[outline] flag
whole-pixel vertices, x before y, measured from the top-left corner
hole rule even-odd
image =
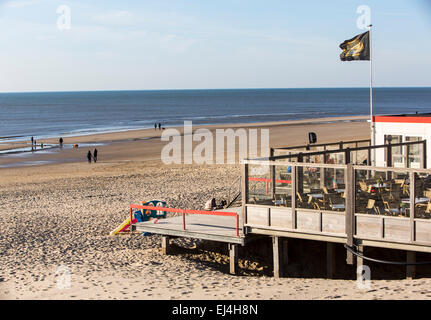
[[[340,58],[342,61],[363,60],[370,60],[370,54],[369,35],[369,31],[365,32],[356,36],[351,39],[344,41],[339,47],[344,51],[340,54]]]

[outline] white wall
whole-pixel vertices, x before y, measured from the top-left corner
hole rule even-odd
[[[385,143],[384,138],[385,135],[402,135],[404,140],[406,136],[413,137],[420,137],[427,140],[427,168],[431,168],[431,157],[430,153],[431,149],[430,147],[431,137],[431,123],[403,123],[381,122],[375,122],[375,138],[376,136],[375,145],[381,145]],[[385,151],[382,147],[376,150],[376,166],[386,166],[385,155]]]

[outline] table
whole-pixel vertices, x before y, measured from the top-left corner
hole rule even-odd
[[[308,194],[308,196],[310,196],[315,199],[323,199],[323,194]]]
[[[422,197],[420,198],[415,198],[415,203],[424,203],[429,202],[430,199],[428,198]],[[402,201],[404,203],[410,203],[410,198],[403,198]]]
[[[375,188],[385,188],[389,187],[389,185],[385,183],[381,184],[378,183],[370,185]]]

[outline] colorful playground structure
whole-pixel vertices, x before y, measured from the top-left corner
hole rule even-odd
[[[167,211],[154,210],[148,209],[151,207],[157,208],[157,209],[166,207],[166,202],[158,200],[152,200],[147,202],[142,201],[142,206],[149,207],[146,209],[142,208],[132,213],[132,207],[130,210],[130,216],[125,220],[115,229],[110,232],[111,236],[130,231],[130,226],[136,223],[141,222],[152,221],[157,224],[159,218],[166,218]]]

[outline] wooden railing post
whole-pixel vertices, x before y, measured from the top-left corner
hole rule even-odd
[[[292,229],[296,229],[296,202],[297,182],[297,166],[293,165],[291,168],[291,172],[292,176],[291,188],[292,196],[291,194],[292,202],[291,200],[292,206],[292,220],[291,218],[292,224]]]
[[[390,142],[386,148],[386,166],[389,167],[387,168],[392,167],[392,147]],[[386,180],[391,180],[392,178],[392,171],[386,171]]]
[[[414,222],[415,214],[415,197],[416,199],[415,190],[415,174],[414,172],[410,172],[409,176],[410,184],[410,231],[411,231],[410,235],[410,239],[412,243],[415,241],[415,220]]]
[[[345,222],[346,228],[346,234],[347,238],[346,244],[351,248],[354,244],[354,238],[355,220],[354,216],[355,208],[355,173],[352,164],[348,164],[346,168],[345,177],[345,196],[346,218]],[[354,257],[351,252],[347,251],[347,256],[346,263],[352,265],[354,262]]]
[[[243,164],[242,169],[242,182],[241,186],[242,190],[241,189],[242,208],[241,212],[242,218],[242,235],[244,235],[245,231],[244,225],[247,223],[247,211],[246,213],[247,208],[246,205],[248,201],[248,197],[249,181],[248,177],[249,165],[247,164]]]
[[[298,192],[301,194],[303,193],[303,168],[304,167],[301,166],[297,167],[296,177],[297,185],[296,187]],[[303,155],[301,152],[298,157],[298,161],[299,163],[303,163]]]
[[[347,148],[345,151],[345,164],[350,164],[351,162],[350,148]]]
[[[427,167],[427,153],[426,140],[423,140],[422,145],[422,152],[421,163],[422,161],[421,166],[424,169],[428,168]]]
[[[271,171],[271,195],[272,199],[275,199],[276,183],[276,166],[272,166],[270,167]],[[273,152],[274,152],[273,148],[271,148],[271,152],[270,157],[271,161],[273,156],[274,156]]]

